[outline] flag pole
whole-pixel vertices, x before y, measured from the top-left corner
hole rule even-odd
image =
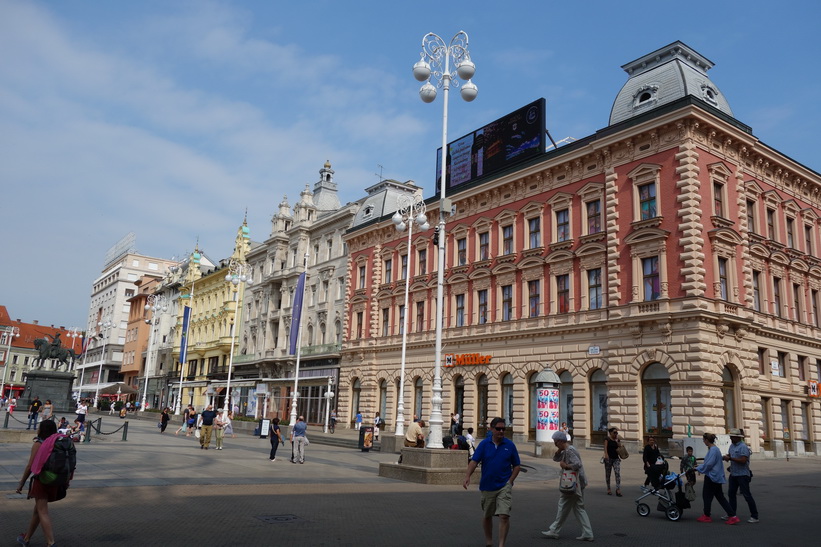
[[[304,297],[307,274],[308,258],[309,256],[307,252],[304,256],[304,270],[302,276],[302,282],[301,293],[299,296],[299,309],[292,309],[292,322],[291,329],[297,328],[296,347],[296,358],[294,378],[294,385],[290,417],[290,424],[292,429],[297,420],[297,405],[298,393],[299,373],[301,353],[301,340],[302,334],[301,317],[301,313],[304,302]],[[298,325],[293,325],[295,320]],[[294,298],[296,299],[297,295],[296,292]]]

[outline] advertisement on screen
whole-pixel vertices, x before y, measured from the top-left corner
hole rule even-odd
[[[448,144],[447,150],[445,178],[448,194],[475,180],[502,170],[510,166],[538,155],[544,152],[545,118],[545,100],[542,98]],[[441,180],[442,148],[437,150],[436,175],[437,193]]]

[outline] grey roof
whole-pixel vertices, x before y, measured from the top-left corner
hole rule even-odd
[[[353,221],[352,228],[356,227],[387,215],[393,215],[398,209],[398,200],[400,196],[415,195],[418,191],[421,195],[421,188],[414,185],[412,181],[404,183],[389,179],[385,179],[365,190],[369,194],[361,201],[361,205]]]
[[[618,94],[611,109],[610,126],[691,94],[696,97],[732,116],[732,112],[726,99],[707,75],[707,71],[714,66],[712,62],[682,42],[678,41],[626,64],[621,67],[629,74],[629,78]]]

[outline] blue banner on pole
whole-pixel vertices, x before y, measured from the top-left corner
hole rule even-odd
[[[300,275],[295,292],[294,300],[292,308],[292,317],[290,333],[290,348],[289,352],[292,356],[296,353],[299,336],[299,332],[303,299],[306,274],[304,272]]]
[[[185,365],[187,358],[187,342],[190,319],[191,313],[191,308],[185,305],[184,310],[180,351],[180,356],[179,361],[181,365]]]

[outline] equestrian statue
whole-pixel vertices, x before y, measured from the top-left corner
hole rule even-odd
[[[58,361],[57,370],[59,370],[61,365],[66,365],[66,371],[70,370],[75,361],[77,356],[72,349],[62,347],[62,343],[60,339],[60,333],[58,332],[53,336],[45,334],[51,341],[41,338],[35,339],[34,342],[35,349],[39,352],[39,356],[35,361],[36,368],[42,368],[47,360],[54,359]]]

